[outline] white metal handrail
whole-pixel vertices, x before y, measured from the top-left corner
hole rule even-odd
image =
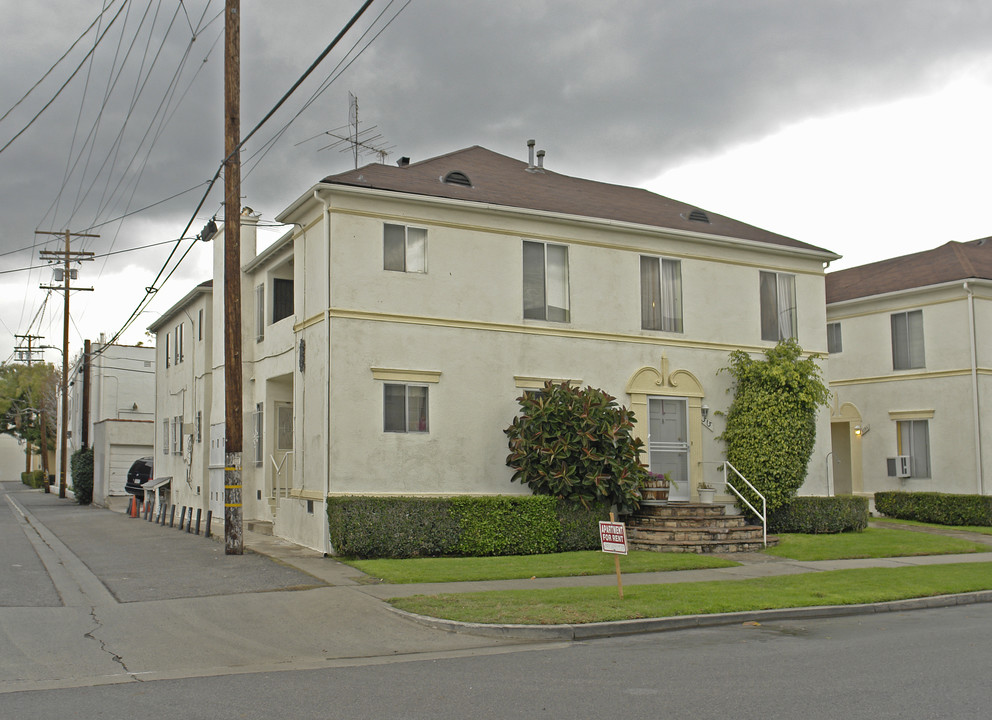
[[[723,464],[724,484],[728,488],[756,515],[761,519],[763,531],[763,544],[767,548],[767,506],[766,499],[730,462],[725,460]],[[729,480],[727,470],[729,467],[757,496],[761,498],[762,508],[760,514],[755,507],[745,498]]]

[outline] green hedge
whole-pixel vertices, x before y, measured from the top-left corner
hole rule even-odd
[[[794,533],[813,534],[836,533],[851,531],[860,532],[866,528],[868,520],[868,498],[848,495],[829,497],[803,496],[794,497],[776,511],[768,515],[768,531],[774,533]]]
[[[992,526],[992,497],[980,495],[949,494],[933,492],[884,491],[875,493],[875,507],[878,512],[889,517],[946,525]]]
[[[21,475],[22,482],[30,487],[37,489],[44,487],[44,483],[45,475],[44,471],[39,469],[29,472],[22,472]]]
[[[337,555],[367,558],[387,558],[463,556],[522,555],[599,548],[598,520],[607,518],[608,511],[602,505],[586,511],[547,496],[460,496],[440,498],[352,496],[329,498],[327,506],[331,542]]]

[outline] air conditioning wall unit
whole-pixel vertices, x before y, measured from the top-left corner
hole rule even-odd
[[[892,458],[887,458],[887,474],[889,477],[908,478],[911,476],[910,469],[910,457],[905,455],[900,455]]]

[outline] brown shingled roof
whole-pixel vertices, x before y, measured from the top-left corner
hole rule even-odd
[[[978,279],[992,280],[992,237],[965,243],[949,242],[937,248],[826,274],[826,300],[828,304],[857,298],[951,282]]]
[[[709,222],[688,219],[691,213],[699,214],[699,208],[641,189],[581,179],[553,172],[545,168],[528,171],[528,164],[478,146],[474,146],[403,167],[372,163],[360,169],[326,177],[322,182],[468,201],[626,222],[741,239],[833,254],[829,251],[707,211],[703,215]],[[450,172],[461,172],[471,181],[471,187],[443,182]]]

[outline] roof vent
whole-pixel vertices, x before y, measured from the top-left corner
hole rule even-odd
[[[708,215],[704,211],[697,209],[693,209],[689,214],[687,219],[690,221],[706,223],[708,224],[710,221]]]
[[[397,162],[397,167],[408,167],[410,163],[410,158],[403,155]]]
[[[458,171],[451,171],[443,177],[443,182],[447,184],[456,185],[467,187],[472,187],[472,184],[469,178],[465,173]]]

